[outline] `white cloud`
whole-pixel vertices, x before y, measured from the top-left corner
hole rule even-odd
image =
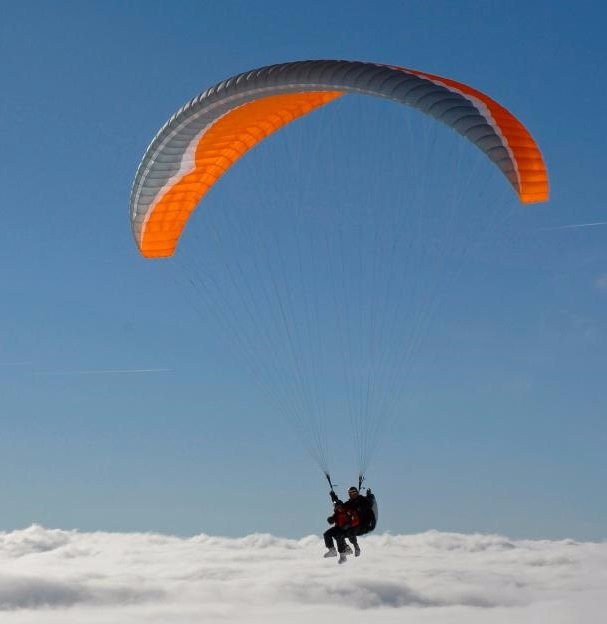
[[[15,624],[97,624],[112,622],[117,624],[256,623],[302,623],[455,624],[529,624],[547,620],[554,624],[600,621],[607,607],[607,543],[579,543],[571,540],[553,541],[510,540],[497,535],[468,535],[431,532],[415,535],[375,535],[362,538],[363,555],[342,566],[321,557],[324,548],[320,539],[312,536],[293,540],[258,534],[236,539],[199,535],[188,539],[156,534],[87,533],[46,529],[35,525],[27,529],[0,534],[0,622]]]

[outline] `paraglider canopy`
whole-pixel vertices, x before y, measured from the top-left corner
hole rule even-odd
[[[543,202],[548,198],[548,177],[540,150],[526,128],[505,108],[483,93],[463,83],[417,70],[371,63],[331,60],[319,60],[278,64],[243,73],[224,81],[195,97],[178,111],[158,133],[148,148],[137,172],[131,194],[130,210],[133,235],[142,255],[151,258],[172,256],[188,219],[200,200],[222,175],[245,153],[269,135],[294,120],[348,93],[365,94],[389,99],[415,108],[448,125],[471,141],[492,160],[508,180],[523,203]]]

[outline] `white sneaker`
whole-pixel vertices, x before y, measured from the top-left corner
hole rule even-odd
[[[347,562],[347,557],[345,552],[343,552],[339,554],[339,557],[338,564],[342,564]]]
[[[322,556],[325,558],[335,557],[337,556],[337,552],[335,548],[331,548]]]
[[[361,553],[360,547],[356,546],[355,545],[354,553],[355,557],[359,557]]]
[[[348,545],[347,544],[344,552],[347,554],[352,555],[353,553],[352,548]]]

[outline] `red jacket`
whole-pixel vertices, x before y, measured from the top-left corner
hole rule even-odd
[[[358,514],[355,510],[342,507],[338,510],[336,509],[334,514],[328,520],[332,523],[341,528],[354,528],[360,525],[360,519]]]

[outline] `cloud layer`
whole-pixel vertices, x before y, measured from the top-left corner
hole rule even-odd
[[[35,525],[23,530],[0,534],[0,622],[57,624],[114,622],[119,624],[215,622],[294,623],[336,624],[358,622],[388,623],[521,624],[549,621],[554,624],[600,621],[607,609],[607,543],[580,543],[572,540],[554,541],[511,540],[497,535],[471,535],[431,532],[414,535],[377,535],[360,539],[364,554],[342,566],[321,557],[325,547],[315,535],[295,541],[258,533],[237,539],[199,535],[189,539],[157,534],[86,533],[48,529]]]

